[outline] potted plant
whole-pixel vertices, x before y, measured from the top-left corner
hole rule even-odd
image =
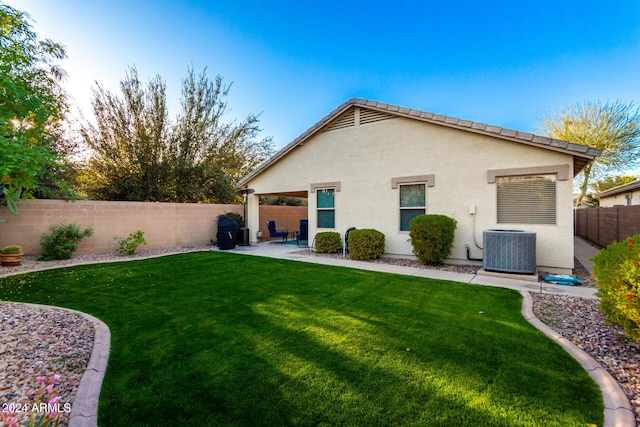
[[[19,266],[21,263],[21,259],[23,255],[22,248],[16,245],[11,245],[4,247],[0,253],[0,261],[2,266],[9,267]]]

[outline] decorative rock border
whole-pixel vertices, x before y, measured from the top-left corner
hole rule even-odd
[[[11,302],[11,304],[45,308],[50,309],[64,311],[78,315],[86,319],[93,324],[95,332],[93,350],[86,369],[83,375],[75,395],[71,409],[68,425],[70,427],[97,427],[98,401],[102,383],[106,371],[110,350],[110,331],[106,324],[98,319],[88,314],[75,310],[62,307],[38,304]]]
[[[521,293],[523,297],[522,314],[528,322],[549,337],[565,349],[574,359],[578,361],[591,377],[598,385],[601,391],[605,408],[603,427],[636,427],[635,416],[630,402],[620,386],[617,382],[598,362],[567,339],[538,319],[533,312],[533,301],[529,292],[523,291]]]

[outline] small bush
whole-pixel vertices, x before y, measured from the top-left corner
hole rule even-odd
[[[359,260],[371,260],[378,259],[384,254],[385,246],[385,237],[383,233],[374,229],[351,230],[349,234],[348,243],[349,255],[350,259]]]
[[[234,212],[227,212],[217,217],[219,218],[218,219],[221,217],[228,217],[234,220],[238,225],[238,229],[244,227],[245,227],[244,220],[242,215]]]
[[[22,253],[22,249],[20,246],[16,245],[11,245],[4,247],[1,252],[4,254],[9,254],[13,255],[16,254],[20,254]]]
[[[42,253],[39,259],[45,261],[70,259],[73,253],[77,250],[79,242],[85,237],[89,237],[93,235],[93,228],[89,227],[82,232],[76,223],[72,223],[66,225],[62,224],[50,227],[50,233],[41,235],[40,244],[42,248]]]
[[[117,242],[119,246],[116,250],[119,253],[125,255],[133,255],[140,244],[147,244],[144,238],[144,231],[138,230],[130,234],[127,238],[122,238],[116,235],[114,238]]]
[[[425,214],[418,216],[411,220],[410,225],[410,237],[413,248],[413,252],[421,263],[426,264],[441,264],[444,259],[450,254],[454,240],[457,221],[444,215]]]
[[[339,232],[321,232],[316,234],[315,239],[315,251],[321,253],[338,253],[343,250],[342,241]]]
[[[599,307],[609,325],[619,325],[623,327],[628,338],[633,341],[640,341],[640,234],[629,238],[622,242],[615,242],[599,252],[592,260],[596,282],[598,288],[597,295],[601,299]]]

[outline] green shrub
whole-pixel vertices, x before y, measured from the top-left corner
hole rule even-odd
[[[351,231],[348,235],[348,246],[350,259],[359,260],[371,260],[378,259],[384,254],[385,246],[385,237],[383,233],[374,229],[357,229]]]
[[[321,232],[316,234],[315,239],[315,251],[321,253],[338,253],[343,250],[342,241],[339,232]]]
[[[240,228],[245,227],[244,220],[242,215],[234,212],[227,212],[217,217],[219,218],[218,219],[221,217],[228,217],[232,219],[237,223],[239,229]]]
[[[44,261],[70,259],[72,254],[77,250],[79,242],[85,237],[89,237],[93,235],[93,228],[89,227],[82,232],[76,223],[72,223],[66,225],[62,224],[55,226],[51,226],[49,234],[42,234],[40,244],[42,248],[42,253],[39,259]]]
[[[424,214],[413,218],[410,223],[410,237],[413,248],[413,252],[421,263],[426,264],[441,264],[444,259],[450,254],[455,236],[455,232],[457,221],[444,215]]]
[[[116,250],[119,253],[125,255],[133,255],[140,244],[147,244],[144,238],[144,231],[138,230],[130,234],[127,238],[122,238],[116,235],[114,238],[117,242],[119,246]]]
[[[596,295],[601,298],[599,307],[608,324],[622,326],[631,341],[640,341],[640,234],[629,238],[622,242],[615,242],[599,252],[592,260],[598,290]]]
[[[1,252],[4,254],[20,254],[22,253],[22,249],[20,246],[16,245],[10,245],[4,247]]]

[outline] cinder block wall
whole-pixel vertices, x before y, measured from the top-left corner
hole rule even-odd
[[[59,200],[27,200],[18,202],[19,216],[13,216],[6,207],[0,208],[0,219],[6,219],[7,223],[0,223],[0,247],[12,244],[21,245],[25,254],[37,255],[41,253],[40,238],[42,234],[48,232],[51,226],[76,222],[83,229],[92,225],[95,235],[81,241],[77,253],[106,253],[113,252],[118,248],[113,236],[125,237],[137,230],[144,231],[147,244],[140,249],[152,249],[209,244],[215,237],[217,229],[217,216],[227,212],[235,212],[243,216],[243,206],[230,204],[192,204],[170,203],[92,201],[77,201],[73,203]],[[274,219],[279,227],[286,227],[291,231],[298,230],[299,220],[306,218],[307,207],[270,206],[260,206],[261,228],[267,239],[266,221]]]
[[[7,219],[6,223],[0,224],[0,246],[15,244],[22,246],[24,254],[37,254],[41,253],[40,238],[53,225],[75,222],[83,229],[91,225],[95,231],[93,237],[85,239],[81,242],[77,253],[103,253],[114,252],[117,246],[113,236],[125,237],[137,230],[144,231],[147,245],[140,248],[148,249],[207,244],[215,235],[218,215],[231,211],[242,214],[242,205],[220,205],[130,202],[92,201],[77,201],[73,203],[59,200],[30,200],[18,202],[19,215],[15,217],[5,208],[0,209],[0,218]]]
[[[615,241],[621,241],[629,237],[640,233],[640,206],[620,206],[580,209],[576,210],[576,235],[577,235],[601,247],[605,247]]]
[[[260,221],[260,230],[263,234],[263,238],[268,241],[269,237],[269,233],[267,227],[267,222],[270,220],[275,220],[277,228],[285,228],[291,233],[290,238],[296,237],[292,233],[299,230],[299,224],[301,219],[308,219],[308,210],[307,206],[269,206],[261,205],[259,209]]]

